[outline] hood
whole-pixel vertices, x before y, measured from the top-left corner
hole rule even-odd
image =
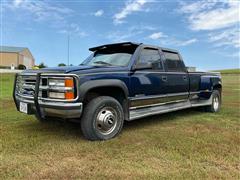
[[[96,68],[93,66],[62,66],[64,67],[60,67],[46,68],[42,69],[45,71],[58,71],[66,73],[72,72],[73,71],[86,70]]]
[[[86,70],[96,68],[93,66],[63,66],[61,67],[57,67],[45,68],[37,70],[25,70],[24,73],[45,73],[43,72],[47,73],[45,72],[50,73],[69,73],[73,71],[75,71]]]
[[[26,70],[22,73],[74,73],[78,74],[91,73],[102,72],[119,71],[123,71],[127,69],[127,67],[102,66],[62,66],[64,67],[59,67],[45,68],[37,70]]]

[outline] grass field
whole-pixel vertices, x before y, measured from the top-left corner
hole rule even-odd
[[[226,69],[224,70],[216,70],[213,72],[221,72],[221,74],[240,74],[240,69]]]
[[[11,97],[13,81],[13,75],[6,75],[0,74],[0,168],[0,179],[102,179],[106,178],[117,179],[158,179],[162,178],[173,179],[240,179],[240,172],[240,74],[223,75],[223,103],[221,111],[215,114],[202,112],[195,109],[184,110],[125,123],[122,133],[116,138],[109,141],[101,142],[90,142],[85,140],[79,131],[78,124],[58,122],[51,122],[43,124],[39,123],[33,116],[27,116],[16,111]]]

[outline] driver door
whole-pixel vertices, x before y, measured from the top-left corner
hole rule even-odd
[[[159,105],[166,102],[167,101],[167,97],[166,92],[167,82],[166,75],[164,71],[163,64],[159,51],[157,48],[143,47],[139,55],[139,59],[137,60],[136,67],[133,71],[130,78],[131,90],[132,97],[130,99],[130,106],[132,109],[139,108],[148,107],[152,106]]]

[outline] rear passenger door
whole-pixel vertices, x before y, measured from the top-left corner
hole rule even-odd
[[[164,61],[164,65],[166,69],[167,87],[168,102],[175,102],[187,100],[189,95],[189,79],[188,74],[186,70],[185,66],[179,54],[175,52],[167,51],[163,51],[163,55],[165,59]]]

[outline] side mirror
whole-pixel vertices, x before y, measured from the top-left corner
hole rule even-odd
[[[148,69],[152,69],[152,64],[150,63],[138,63],[140,64],[136,64],[134,68],[134,70],[139,70]]]

